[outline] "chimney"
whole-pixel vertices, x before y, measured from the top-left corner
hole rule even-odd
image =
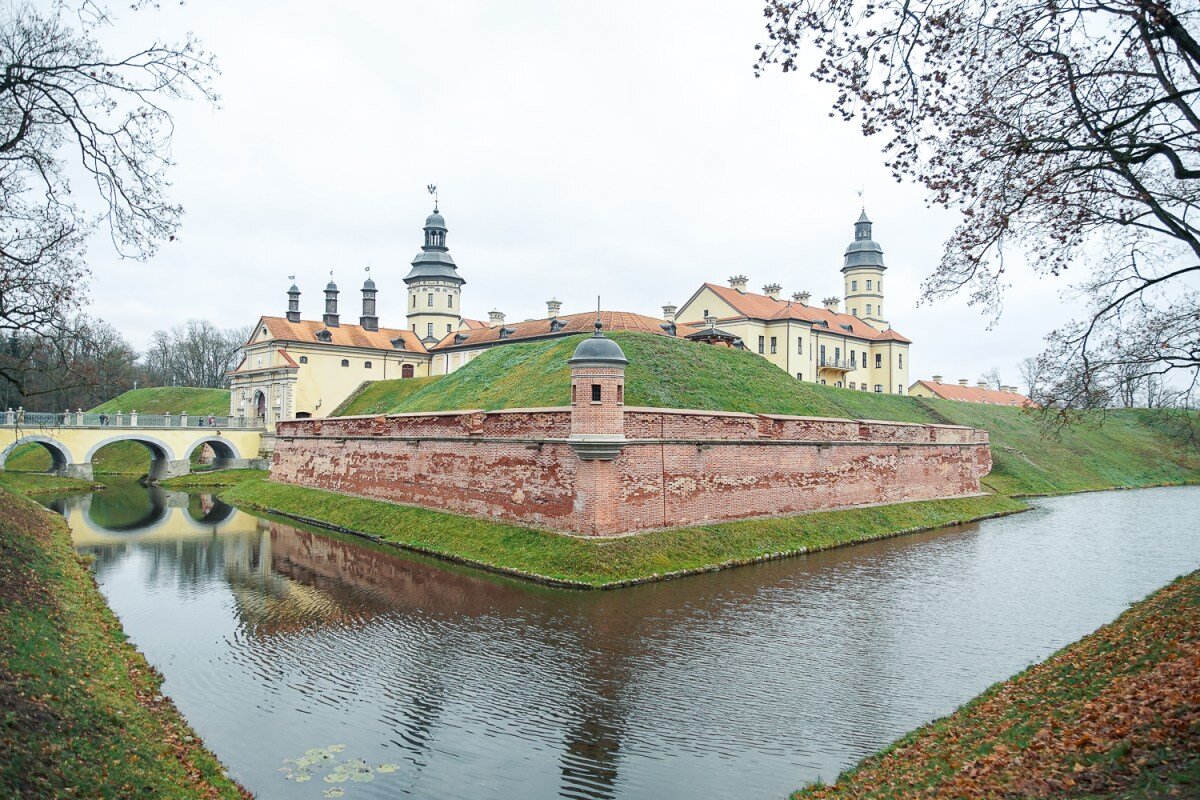
[[[763,287],[763,293],[775,300],[779,300],[782,287],[776,283],[772,283]]]
[[[547,308],[547,319],[554,319],[558,317],[562,303],[554,298],[546,302]]]
[[[489,312],[489,326],[493,328],[503,326],[505,319],[505,314],[497,310],[493,310]]]
[[[663,316],[664,320],[668,322],[673,322],[676,316],[677,308],[675,305],[669,303],[662,306]]]
[[[705,322],[710,328],[715,328],[717,317],[713,315],[710,315],[703,318]]]
[[[983,379],[979,379],[976,384],[978,388],[987,388],[987,381]]]
[[[744,275],[736,275],[729,278],[729,286],[741,293],[745,293],[748,283],[748,278]]]
[[[811,297],[810,293],[806,291],[802,291],[792,294],[792,299],[802,304],[807,305]]]
[[[293,276],[293,282],[288,292],[288,307],[286,315],[287,321],[294,323],[300,322],[299,298],[301,293],[298,287],[294,282]]]
[[[823,299],[822,302],[825,309],[837,313],[840,299],[832,296]]]
[[[932,377],[932,381],[939,384],[942,383],[943,377],[944,376],[938,375],[933,375]]]
[[[969,380],[967,379],[959,379],[958,383],[960,384],[958,385],[965,387],[969,385]]]
[[[325,288],[325,312],[323,316],[323,322],[327,328],[339,327],[338,302],[337,297],[339,292],[335,283],[331,280]]]
[[[364,330],[373,331],[378,331],[378,317],[376,313],[376,297],[377,293],[375,283],[368,277],[362,288],[362,315],[360,319],[360,325]]]

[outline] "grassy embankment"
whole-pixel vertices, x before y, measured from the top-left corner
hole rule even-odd
[[[226,416],[229,412],[229,390],[186,387],[153,387],[128,391],[92,409],[88,413],[128,413],[135,410],[141,414],[187,413],[194,416]],[[147,472],[150,456],[144,446],[130,442],[119,442],[107,446],[98,451],[94,459],[94,473],[99,474],[122,474],[141,475]],[[50,468],[51,460],[48,452],[38,444],[17,448],[8,458],[4,469],[11,471],[30,472],[44,472]]]
[[[228,777],[213,755],[207,751],[170,701],[159,693],[161,678],[129,643],[90,575],[72,549],[69,531],[62,519],[7,488],[0,488],[0,727],[0,797],[105,797],[234,798],[248,796]],[[42,476],[16,476],[3,475],[2,487],[68,491],[81,482]]]
[[[1200,796],[1200,572],[1192,572],[1136,604],[1110,624],[1008,680],[994,686],[951,715],[916,730],[839,777],[834,785],[814,784],[794,794],[795,800],[884,800],[888,798],[1082,797],[1133,800],[1145,798]]]
[[[869,393],[798,382],[753,353],[693,345],[645,334],[614,333],[631,362],[626,373],[628,405],[965,424],[990,430],[995,466],[984,485],[996,494],[982,498],[918,503],[697,526],[608,541],[585,541],[510,525],[281,484],[235,474],[213,478],[227,502],[295,516],[371,536],[412,549],[499,570],[581,586],[602,587],[823,548],[1022,510],[1026,506],[1011,496],[1195,482],[1200,478],[1200,457],[1176,449],[1155,418],[1143,411],[1109,413],[1103,426],[1079,425],[1062,432],[1059,440],[1047,440],[1035,414],[1016,409]],[[366,384],[339,409],[343,415],[482,408],[563,406],[567,401],[570,381],[567,360],[580,337],[493,348],[450,376],[422,381],[402,380]]]

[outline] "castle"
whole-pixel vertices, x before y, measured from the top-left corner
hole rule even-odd
[[[404,280],[406,287],[406,326],[399,328],[380,327],[377,284],[368,276],[361,289],[361,313],[356,324],[341,321],[338,288],[332,279],[325,288],[322,318],[303,320],[300,308],[301,291],[294,282],[288,290],[285,316],[261,316],[244,348],[241,362],[230,374],[232,416],[258,416],[272,431],[280,420],[327,417],[365,381],[439,376],[454,372],[491,347],[590,332],[598,316],[593,312],[560,316],[561,302],[549,300],[544,318],[509,324],[501,312],[492,311],[487,322],[462,316],[464,279],[448,249],[446,221],[436,206],[424,224],[424,242]],[[600,312],[600,321],[606,331],[636,331],[713,345],[743,348],[758,353],[799,380],[883,393],[906,393],[910,341],[889,327],[883,312],[883,249],[872,239],[872,224],[864,212],[855,224],[855,238],[845,251],[843,270],[845,312],[840,312],[838,297],[825,298],[820,307],[809,305],[809,294],[801,291],[784,301],[778,283],[765,286],[761,295],[747,291],[748,279],[740,275],[731,278],[727,287],[705,282],[682,306],[664,305],[662,318],[627,312]]]

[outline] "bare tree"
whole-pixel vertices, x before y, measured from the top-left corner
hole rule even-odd
[[[227,372],[236,367],[241,347],[249,337],[249,327],[221,330],[206,320],[190,320],[168,331],[157,331],[153,334],[151,345],[143,357],[143,366],[150,382],[160,385],[180,385],[202,387],[222,387],[228,385]]]
[[[985,381],[986,386],[989,388],[999,390],[1003,384],[1003,380],[998,369],[994,367],[980,375],[981,379]]]
[[[127,55],[109,55],[95,37],[112,22],[102,6],[83,0],[78,10],[58,2],[48,13],[23,2],[0,4],[0,333],[58,341],[69,328],[68,318],[86,290],[85,240],[102,224],[121,257],[147,259],[162,241],[174,238],[183,211],[167,197],[172,124],[167,102],[197,96],[216,101],[209,84],[215,71],[211,57],[192,39],[177,45],[155,44]],[[10,362],[0,367],[0,379],[21,391],[29,371]],[[67,178],[82,175],[91,192],[78,192]]]
[[[884,134],[886,162],[896,177],[924,184],[933,203],[962,211],[963,220],[945,246],[941,263],[923,286],[926,300],[966,290],[971,300],[999,313],[1009,254],[1021,251],[1034,271],[1051,276],[1084,271],[1081,287],[1090,303],[1084,318],[1053,333],[1039,374],[1056,376],[1037,388],[1058,408],[1084,408],[1109,402],[1116,369],[1129,361],[1184,390],[1194,386],[1200,365],[1200,297],[1187,286],[1200,271],[1200,108],[1200,46],[1195,33],[1200,8],[1159,0],[770,0],[766,7],[768,43],[760,46],[759,72],[773,64],[787,71],[798,69],[811,43],[817,60],[813,76],[838,87],[835,111],[846,119],[858,119],[865,135]]]
[[[1039,398],[1042,381],[1042,364],[1036,357],[1025,357],[1018,366],[1020,376],[1030,398],[1039,403]]]
[[[14,334],[9,337],[0,356],[0,366],[20,375],[24,392],[18,392],[16,383],[6,382],[0,388],[4,408],[24,408],[34,410],[53,410],[90,408],[132,387],[137,377],[137,353],[118,331],[102,321],[76,315],[59,327],[55,335]]]

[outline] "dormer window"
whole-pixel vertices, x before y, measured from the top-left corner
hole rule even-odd
[[[322,329],[315,334],[318,341],[327,343],[331,342],[332,338],[332,333],[327,329]]]
[[[394,349],[403,350],[407,350],[403,337],[398,337],[391,340],[390,343]]]
[[[499,332],[499,337],[497,338],[504,339],[509,338],[515,331],[515,329],[506,327],[502,327]]]
[[[454,344],[458,345],[464,343],[469,339],[469,335],[460,332],[455,335],[454,340]]]
[[[565,323],[557,318],[550,321],[550,329],[552,333],[560,332],[565,327]]]

